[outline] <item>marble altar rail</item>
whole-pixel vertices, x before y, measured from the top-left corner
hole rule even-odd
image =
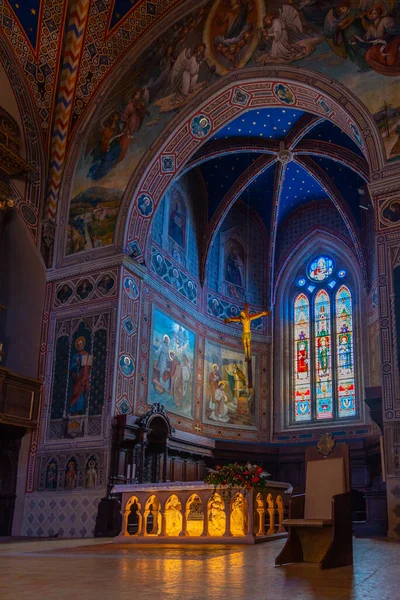
[[[251,544],[287,535],[283,526],[284,512],[284,494],[291,493],[291,486],[287,483],[270,481],[264,491],[251,490],[246,496],[240,489],[233,489],[231,499],[226,499],[210,485],[201,482],[174,482],[151,484],[115,485],[113,492],[122,494],[122,530],[115,542],[158,543],[244,543]]]

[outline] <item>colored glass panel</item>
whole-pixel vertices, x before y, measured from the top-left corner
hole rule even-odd
[[[308,271],[308,275],[311,280],[321,282],[325,280],[332,274],[334,266],[333,260],[331,258],[324,256],[319,256],[312,261],[309,267]]]
[[[355,384],[354,361],[353,332],[353,316],[351,291],[344,285],[337,291],[335,299],[336,317],[337,375],[338,397],[338,413],[339,417],[350,417],[356,415],[355,402]]]
[[[308,299],[305,294],[301,293],[296,298],[294,304],[294,362],[295,366],[294,381],[294,389],[295,421],[306,421],[311,419],[310,359],[309,361],[310,343],[310,308]]]
[[[330,305],[330,299],[328,294],[325,290],[321,290],[316,294],[315,301],[315,362],[316,406],[316,415],[317,419],[321,419],[332,418],[333,414],[332,379],[331,350],[331,328]]]

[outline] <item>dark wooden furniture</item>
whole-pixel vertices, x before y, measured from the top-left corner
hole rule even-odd
[[[289,512],[289,519],[284,521],[283,525],[288,527],[289,533],[286,544],[275,561],[276,565],[295,562],[308,562],[319,563],[321,569],[350,565],[353,563],[352,539],[352,523],[349,460],[349,450],[346,444],[342,443],[336,445],[331,454],[325,458],[315,447],[308,448],[306,452],[306,493],[291,497]]]

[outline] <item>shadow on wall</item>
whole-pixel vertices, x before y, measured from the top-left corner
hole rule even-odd
[[[4,345],[3,350],[5,354],[1,365],[20,375],[37,378],[41,328],[45,291],[45,276],[44,267],[37,248],[33,240],[17,210],[13,209],[6,214],[0,245],[0,304],[5,305],[6,309],[0,312],[0,340]]]

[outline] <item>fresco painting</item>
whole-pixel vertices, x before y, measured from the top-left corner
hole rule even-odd
[[[193,417],[193,405],[194,383],[193,378],[195,354],[195,334],[184,326],[162,312],[154,306],[153,311],[150,358],[149,363],[150,367],[148,393],[148,404],[150,405],[156,402],[162,403],[168,411],[191,418]]]
[[[204,397],[203,401],[205,422],[215,425],[224,426],[237,426],[243,428],[256,426],[256,389],[249,388],[248,384],[247,367],[243,353],[206,340],[205,346],[204,369]],[[255,357],[252,356],[252,369],[255,374]]]
[[[400,52],[400,8],[398,0],[256,0],[214,0],[197,9],[173,25],[150,46],[124,75],[103,104],[101,117],[89,133],[78,163],[72,190],[67,241],[67,254],[111,244],[120,202],[128,182],[143,155],[179,110],[189,102],[198,91],[216,82],[221,76],[247,66],[289,65],[319,72],[339,81],[361,100],[372,114],[381,132],[388,159],[400,156]]]

